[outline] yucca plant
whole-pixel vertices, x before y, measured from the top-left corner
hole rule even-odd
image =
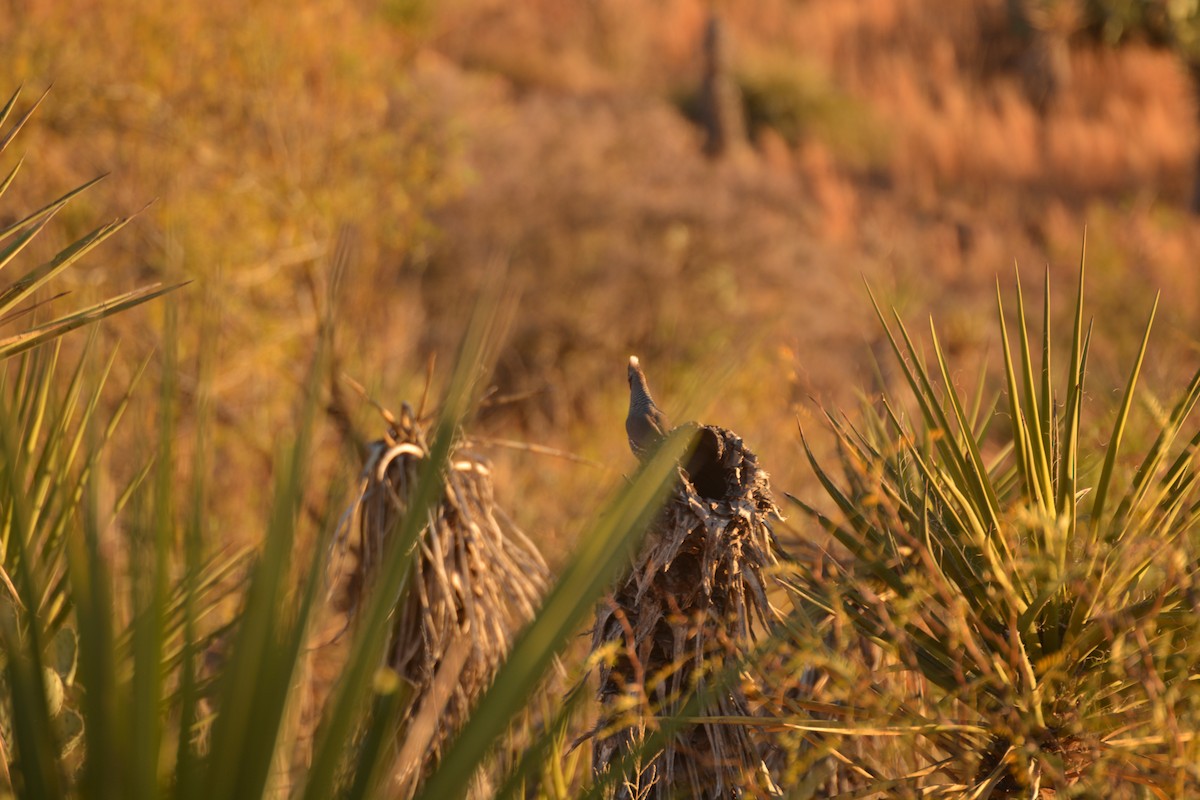
[[[75,680],[75,642],[65,564],[65,549],[76,512],[97,471],[99,449],[85,441],[98,405],[98,392],[86,390],[83,374],[90,357],[87,350],[65,386],[57,366],[60,350],[52,345],[25,353],[0,370],[0,450],[3,454],[0,477],[4,516],[0,531],[3,548],[2,568],[4,635],[4,701],[0,709],[0,741],[13,743],[22,697],[15,696],[35,666],[40,672],[46,699],[47,759],[77,768],[82,721],[78,711],[79,695]],[[25,664],[20,657],[21,646],[36,647],[38,657]],[[120,418],[124,403],[119,403],[112,422]],[[3,782],[10,787],[12,776],[6,772]],[[5,765],[16,754],[5,751]]]
[[[398,724],[405,736],[394,743],[388,779],[380,782],[401,796],[411,796],[439,757],[443,746],[468,718],[474,701],[490,682],[516,634],[535,614],[548,580],[548,569],[537,549],[508,516],[495,497],[492,465],[459,437],[454,444],[441,478],[444,491],[427,513],[427,523],[418,540],[405,593],[396,607],[385,662],[413,694]],[[390,424],[384,438],[371,443],[354,504],[344,517],[342,550],[346,548],[355,516],[359,520],[358,561],[350,586],[348,615],[353,619],[361,596],[378,578],[379,563],[398,520],[408,514],[420,467],[430,453],[425,425],[406,402],[398,419],[386,414]],[[480,787],[487,776],[479,775]]]
[[[14,521],[13,538],[23,555],[16,565],[19,611],[3,631],[12,711],[11,786],[19,797],[253,797],[286,789],[297,728],[290,712],[300,701],[308,626],[318,595],[324,559],[297,555],[296,544],[315,397],[312,391],[296,432],[296,445],[280,454],[276,498],[264,539],[248,569],[243,553],[207,536],[214,527],[205,510],[206,463],[202,436],[195,452],[194,482],[185,492],[176,486],[174,419],[177,413],[174,359],[167,348],[158,407],[158,440],[140,472],[112,506],[102,504],[94,481],[73,484],[59,547],[46,547],[47,522],[31,514],[21,484],[7,470],[0,491]],[[66,696],[82,720],[82,733],[68,740],[59,728],[54,679],[43,665],[49,655],[46,630],[57,618],[27,598],[42,597],[50,585],[62,592],[64,629],[77,631],[78,650]],[[0,403],[0,462],[20,465],[22,453],[7,434],[28,425],[29,416],[22,406]],[[84,478],[95,469],[113,424],[93,421],[81,432]],[[65,401],[49,376],[39,375],[34,385],[68,409],[77,404],[68,392]],[[81,470],[60,459],[47,462],[46,473],[70,477]],[[240,610],[217,614],[231,596],[242,601]]]
[[[39,307],[57,299],[41,294],[52,280],[129,222],[126,218],[101,226],[68,245],[45,262],[16,274],[0,293],[0,325],[21,324],[16,331],[0,335],[0,467],[0,635],[3,641],[4,697],[0,707],[0,742],[3,746],[2,789],[52,797],[72,782],[83,758],[85,694],[77,684],[79,642],[67,561],[71,540],[87,497],[94,491],[101,452],[128,405],[128,393],[103,415],[100,394],[116,355],[99,361],[93,339],[66,380],[61,376],[59,338],[70,331],[141,304],[177,287],[149,286],[40,322]],[[98,178],[83,185],[0,229],[0,270],[17,271],[21,254],[73,198],[94,184]],[[9,124],[19,98],[17,90],[0,110],[0,153],[8,147],[42,101],[39,97],[18,120]],[[0,198],[12,186],[23,162],[18,161],[0,182]],[[141,470],[117,500],[117,511],[148,472]],[[177,603],[164,622],[165,630],[178,630]],[[128,652],[128,638],[111,643]]]
[[[839,514],[830,517],[797,500],[844,548],[836,557],[836,581],[802,569],[790,582],[803,606],[819,617],[844,620],[885,653],[887,663],[918,678],[910,695],[882,703],[868,693],[853,707],[825,709],[850,721],[841,732],[864,737],[903,733],[912,737],[908,774],[874,775],[876,790],[982,798],[1047,796],[1182,797],[1200,792],[1200,670],[1200,540],[1196,461],[1200,434],[1180,443],[1179,438],[1200,395],[1200,371],[1156,424],[1155,441],[1130,470],[1122,449],[1151,332],[1149,321],[1104,446],[1092,453],[1084,443],[1084,384],[1092,331],[1085,323],[1082,265],[1063,389],[1054,388],[1048,276],[1038,364],[1018,283],[1015,334],[1011,342],[999,291],[997,297],[1005,370],[1005,400],[997,414],[963,399],[934,330],[932,368],[896,314],[895,331],[875,305],[914,402],[911,419],[891,397],[860,426],[828,415],[838,447],[840,478],[805,445],[809,460]],[[880,680],[875,691],[897,692],[897,680]],[[889,708],[887,719],[872,711],[873,704]]]
[[[66,536],[81,501],[96,472],[99,453],[123,415],[129,399],[128,393],[114,405],[103,422],[97,416],[102,388],[115,360],[115,350],[102,365],[97,358],[94,345],[87,347],[62,388],[59,339],[68,332],[126,310],[179,287],[155,284],[40,322],[37,315],[40,307],[59,298],[40,295],[51,281],[129,223],[128,217],[100,226],[64,248],[47,261],[18,272],[0,292],[0,326],[19,326],[15,332],[0,334],[0,364],[20,355],[16,364],[4,364],[0,380],[7,448],[13,448],[3,466],[5,486],[18,493],[0,507],[0,578],[9,602],[24,605],[12,576],[27,572],[39,589],[35,606],[23,608],[40,619],[51,637],[62,627],[70,610],[63,552]],[[31,213],[11,215],[17,220],[0,229],[0,270],[18,271],[22,254],[69,202],[101,179],[95,178]],[[21,90],[14,92],[0,111],[0,154],[10,145],[44,99],[45,94],[10,124]],[[0,182],[0,200],[14,183],[23,162],[22,158]]]
[[[0,293],[0,326],[20,320],[27,322],[39,292],[55,278],[104,241],[122,229],[131,219],[126,216],[101,226],[65,247],[49,260],[16,276]],[[0,336],[0,360],[55,339],[67,332],[120,312],[179,287],[152,284],[64,314],[49,321],[26,325],[18,332]],[[100,176],[74,189],[35,211],[19,216],[16,221],[0,228],[0,250],[0,271],[11,267],[18,256],[71,200],[101,180]],[[18,89],[0,110],[0,153],[4,152],[36,110],[44,94],[4,131],[20,96]],[[12,185],[23,163],[23,158],[0,180],[0,200]]]
[[[739,436],[721,427],[690,425],[696,443],[666,505],[652,527],[629,572],[597,610],[592,646],[599,663],[601,717],[593,747],[593,770],[597,777],[612,784],[611,796],[619,798],[726,798],[741,792],[760,796],[775,791],[765,760],[767,741],[753,725],[743,724],[758,711],[749,697],[759,690],[748,669],[734,676],[721,674],[732,665],[746,665],[748,655],[779,619],[769,599],[769,573],[782,557],[772,527],[778,515],[767,474]],[[670,718],[687,715],[686,724]]]

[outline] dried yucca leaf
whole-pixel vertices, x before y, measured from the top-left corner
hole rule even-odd
[[[489,685],[515,634],[534,616],[547,586],[548,570],[537,549],[495,502],[491,464],[459,440],[452,448],[440,495],[420,536],[405,591],[394,610],[391,637],[386,650],[386,665],[411,686],[413,699],[403,717],[404,736],[397,744],[394,779],[402,794],[412,794],[450,738],[466,720],[478,695]],[[369,590],[398,519],[407,512],[421,464],[429,453],[425,432],[407,407],[385,438],[370,444],[356,505],[359,522],[359,559],[349,600],[351,618],[362,593]]]

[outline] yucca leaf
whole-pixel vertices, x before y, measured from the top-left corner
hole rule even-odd
[[[52,219],[54,215],[63,206],[59,205],[33,224],[23,233],[7,246],[0,250],[0,269],[6,267],[36,236],[40,234]],[[4,312],[0,312],[0,319],[4,316]]]
[[[254,549],[247,546],[214,554],[206,558],[197,553],[195,565],[189,565],[177,583],[171,586],[163,604],[162,613],[166,649],[163,654],[162,667],[167,668],[177,663],[188,641],[194,644],[200,640],[183,638],[182,631],[188,620],[188,603],[191,603],[191,621],[194,627],[209,617],[230,589],[238,574],[246,569],[248,562],[252,561]],[[116,643],[117,652],[122,659],[132,653],[132,629],[126,629],[119,634]]]
[[[1137,356],[1134,360],[1108,444],[1106,448],[1104,464],[1094,494],[1090,528],[1094,539],[1102,522],[1105,503],[1128,417],[1141,368],[1144,360],[1151,330],[1158,305],[1159,296],[1157,294],[1149,314]]]
[[[567,782],[561,772],[561,765],[552,750],[561,749],[570,722],[579,712],[588,695],[588,682],[579,680],[555,710],[550,708],[548,702],[544,704],[542,717],[550,721],[541,732],[525,747],[517,764],[512,768],[495,795],[495,800],[513,800],[525,795],[525,787],[534,777],[537,769],[543,765],[551,771],[554,791],[553,797],[569,797]],[[575,747],[570,757],[575,758],[582,752],[582,748]]]
[[[16,767],[20,775],[21,795],[28,798],[49,799],[65,797],[56,756],[58,749],[46,700],[45,678],[40,658],[35,657],[36,651],[21,637],[13,620],[7,619],[0,621],[0,637],[7,655],[7,678],[11,693],[12,723],[13,728],[11,745],[16,751]]]
[[[1200,397],[1200,370],[1198,370],[1175,404],[1167,421],[1161,428],[1148,452],[1135,472],[1130,485],[1114,513],[1109,536],[1110,541],[1117,541],[1126,533],[1131,515],[1139,511],[1171,447],[1178,435],[1184,422],[1190,415]],[[1176,464],[1160,482],[1161,491],[1157,493],[1149,504],[1152,509],[1182,500],[1183,494],[1171,492],[1168,488],[1173,482]],[[1187,447],[1194,450],[1195,443]],[[1200,443],[1200,435],[1195,442]]]
[[[114,597],[107,563],[103,556],[100,540],[99,505],[95,483],[90,483],[85,494],[81,528],[68,539],[66,551],[71,590],[79,638],[79,682],[88,688],[80,700],[85,723],[86,754],[81,784],[82,793],[89,798],[125,798],[125,754],[122,748],[127,732],[119,713],[117,681],[117,664],[113,646],[115,640]]]
[[[0,359],[5,359],[57,338],[70,331],[113,315],[176,290],[188,284],[186,282],[163,287],[157,284],[131,291],[64,316],[53,321],[16,335],[0,339]]]
[[[24,163],[24,157],[19,158],[10,171],[0,182],[0,198],[8,190],[14,181],[17,174]],[[0,120],[1,125],[3,120]]]
[[[371,710],[363,739],[359,746],[359,753],[352,770],[353,782],[343,796],[347,800],[363,800],[383,794],[380,790],[382,781],[387,779],[385,765],[391,763],[384,755],[390,749],[395,738],[402,711],[410,702],[412,695],[411,685],[405,682],[387,668],[381,668],[375,681],[376,689],[373,696]],[[387,674],[391,685],[381,688],[379,674]]]
[[[926,367],[911,336],[897,313],[893,308],[893,317],[912,362],[912,372],[914,379],[909,385],[915,385],[914,394],[931,430],[936,430],[939,435],[932,438],[933,445],[940,453],[947,468],[954,477],[957,486],[976,488],[970,477],[968,464],[960,445],[963,431],[952,426]],[[953,392],[952,386],[945,386],[945,392]]]
[[[969,545],[978,539],[982,528],[966,508],[967,519],[963,518],[959,510],[961,502],[943,490],[943,484],[952,479],[939,476],[938,470],[914,443],[910,435],[904,434],[901,438],[908,461],[916,470],[915,476],[896,470],[896,488],[908,487],[914,479],[920,490],[921,514],[911,513],[911,519],[922,526],[930,552],[939,552],[937,563],[965,593],[980,602],[990,605],[992,601],[987,593],[987,582],[979,576],[977,563],[980,553]],[[944,530],[938,530],[935,543],[928,527],[928,506],[931,499],[936,501]],[[885,402],[884,406],[892,423],[899,431],[904,427],[889,404]],[[905,506],[911,508],[911,502]]]
[[[100,175],[84,183],[22,218],[0,229],[0,241],[29,225],[38,223],[46,217],[54,214],[72,199],[106,178],[108,175]]]
[[[23,393],[28,402],[23,413],[27,423],[22,439],[22,451],[33,457],[26,474],[32,529],[36,531],[30,549],[37,554],[38,570],[46,576],[39,602],[39,613],[46,621],[48,633],[53,634],[66,620],[71,608],[66,562],[63,555],[64,541],[77,521],[87,482],[93,473],[104,439],[94,444],[96,449],[82,456],[83,466],[78,463],[84,442],[99,404],[101,391],[114,362],[115,354],[109,356],[80,410],[85,369],[91,361],[92,344],[89,340],[65,388],[52,393],[58,395],[51,401],[49,388],[59,384],[55,376],[57,347],[48,348],[41,355],[27,355],[22,361],[36,361],[40,366],[22,370],[23,381],[37,384],[37,388]],[[114,415],[119,417],[122,408],[119,403]]]
[[[949,562],[947,574],[953,577],[960,590],[991,609],[994,614],[999,614],[988,586],[993,583],[1010,588],[1007,570],[983,519],[977,513],[977,509],[953,480],[939,476],[934,466],[927,463],[914,448],[911,452],[913,462],[920,471],[924,488],[937,503],[943,523],[953,523],[934,531],[937,546],[947,548],[942,552],[960,552],[962,557]],[[979,558],[989,566],[987,574],[981,574]],[[939,561],[939,566],[947,565]]]
[[[973,491],[972,505],[980,511],[986,526],[985,533],[992,545],[987,552],[997,551],[1000,562],[994,565],[1003,575],[1011,569],[1012,556],[1006,541],[1000,534],[1000,513],[999,504],[970,425],[964,413],[951,379],[944,354],[931,324],[931,335],[937,361],[946,390],[946,395],[961,435],[962,447],[958,455],[967,467],[966,472],[970,479],[969,484]]]
[[[26,392],[27,404],[22,410],[21,442],[19,451],[21,463],[35,458],[38,448],[45,445],[40,432],[45,421],[53,384],[53,378],[60,349],[56,346],[48,349],[32,366],[29,373],[24,377]]]
[[[9,538],[5,564],[14,577],[20,603],[29,618],[21,620],[21,635],[36,652],[32,658],[40,659],[44,632],[42,620],[35,613],[44,589],[44,577],[40,574],[31,545],[34,534],[23,460],[20,454],[21,444],[13,440],[13,428],[7,408],[0,404],[0,453],[5,456],[0,468],[0,486],[9,493],[9,501],[5,510]]]
[[[21,92],[21,87],[19,87],[10,97],[2,109],[0,107],[0,127],[6,122],[12,111]]]
[[[676,473],[676,465],[691,444],[688,431],[675,431],[604,512],[593,529],[584,536],[581,545],[546,598],[541,611],[515,641],[509,655],[498,672],[491,687],[481,697],[470,722],[461,730],[419,796],[425,799],[462,797],[476,768],[528,696],[554,657],[611,581],[663,502]]]
[[[1051,359],[1052,350],[1051,341],[1051,311],[1050,272],[1048,264],[1043,276],[1044,285],[1042,314],[1043,320],[1041,378],[1038,396],[1038,416],[1041,426],[1043,447],[1042,451],[1045,457],[1047,474],[1044,478],[1050,497],[1054,496],[1052,479],[1055,474],[1054,456],[1059,428],[1054,410],[1055,406]],[[1027,365],[1027,374],[1032,377],[1030,361],[1028,356],[1022,355]],[[1027,384],[1029,388],[1031,404],[1033,388],[1031,379]],[[1056,507],[1056,513],[1061,513],[1063,509]]]
[[[97,228],[66,247],[50,260],[28,272],[8,287],[0,296],[0,317],[5,316],[18,304],[54,277],[73,264],[84,255],[128,224],[131,218],[120,218],[113,222]]]
[[[1049,494],[1046,490],[1049,482],[1043,479],[1044,455],[1037,452],[1041,442],[1041,432],[1036,413],[1036,404],[1028,401],[1032,399],[1018,386],[999,284],[997,280],[996,289],[997,314],[999,322],[1008,398],[1008,404],[1013,441],[1013,448],[1017,469],[1027,497],[1044,511],[1050,511]],[[1028,348],[1028,336],[1024,318],[1023,303],[1020,298],[1020,285],[1018,276],[1018,337],[1021,344],[1024,362],[1026,391],[1032,386],[1032,376],[1027,358]],[[1030,406],[1034,409],[1033,416],[1027,416]],[[1024,396],[1027,402],[1021,402]]]
[[[303,797],[307,800],[321,800],[332,795],[338,770],[345,755],[345,745],[362,713],[371,685],[371,677],[381,662],[389,616],[404,591],[417,540],[426,523],[427,512],[440,497],[443,485],[441,475],[449,457],[458,426],[470,407],[471,390],[482,365],[485,339],[495,335],[496,309],[487,309],[481,305],[468,326],[427,455],[421,464],[414,491],[404,515],[398,519],[398,526],[388,537],[378,580],[366,605],[359,613],[359,626],[350,655],[318,731],[310,770],[305,783]]]
[[[288,586],[298,515],[302,499],[317,394],[315,381],[323,374],[324,349],[319,348],[314,360],[295,441],[283,460],[264,546],[256,564],[222,678],[217,717],[214,722],[206,773],[206,797],[258,797],[266,790],[270,766],[283,732],[285,712],[319,578],[323,571],[322,547],[308,568],[306,581],[295,591]]]
[[[1083,305],[1085,268],[1081,259],[1079,274],[1068,374],[1068,387],[1065,407],[1063,413],[1064,429],[1059,446],[1058,459],[1059,467],[1056,500],[1056,508],[1069,515],[1071,531],[1075,530],[1077,482],[1077,458],[1086,348],[1083,325]]]
[[[860,512],[857,505],[844,496],[832,480],[819,465],[802,433],[802,442],[807,456],[819,480],[845,514],[852,525],[861,525],[863,530],[867,530],[870,524]],[[862,531],[854,532],[839,525],[832,524],[825,529],[846,546],[870,564],[870,553],[862,536]],[[901,593],[906,590],[903,580],[891,570],[880,569],[877,576],[881,579],[889,582],[889,587]],[[816,514],[812,509],[795,498],[790,498],[810,514]],[[818,516],[818,520],[824,520],[824,516]]]
[[[165,679],[162,668],[166,647],[166,618],[170,561],[175,521],[172,494],[174,464],[176,372],[174,306],[166,307],[165,339],[167,344],[162,362],[157,412],[157,438],[153,493],[141,506],[127,537],[132,569],[130,585],[134,616],[130,626],[132,678],[128,688],[132,729],[131,753],[133,770],[130,779],[131,797],[149,800],[159,795],[159,763],[164,731],[161,708]]]
[[[824,469],[820,467],[810,447],[802,429],[800,433],[802,446],[818,480],[845,516],[850,524],[856,527],[862,526],[862,530],[868,530],[868,525],[862,515],[860,505],[849,497],[845,495]]]
[[[178,587],[178,600],[181,640],[178,703],[180,717],[176,746],[173,794],[176,800],[199,800],[203,786],[202,763],[193,744],[193,735],[199,715],[200,691],[196,665],[202,650],[198,647],[201,585],[208,579],[216,586],[224,577],[218,577],[203,563],[204,526],[207,520],[207,453],[205,433],[209,419],[207,403],[200,403],[197,411],[197,442],[193,451],[190,502],[183,542],[185,573]],[[231,558],[224,561],[231,566],[235,559]]]
[[[943,431],[946,435],[933,444],[943,453],[955,480],[961,485],[966,483],[965,466],[947,441],[946,437],[953,436],[944,413],[917,351],[902,322],[893,310],[893,314],[907,350],[902,351],[869,286],[867,290],[873,306],[907,382],[928,427]],[[905,352],[911,357],[911,368],[905,356]]]
[[[0,153],[6,148],[20,131],[40,105],[50,91],[46,89],[33,103],[21,118],[15,122],[8,132],[0,141]],[[6,121],[20,93],[19,87],[0,113],[0,126]]]
[[[987,390],[988,376],[986,370],[980,370],[971,402],[966,418],[967,422],[967,430],[974,441],[985,441],[995,418],[995,412],[998,406],[999,396],[994,396],[989,403],[984,400]]]
[[[34,613],[41,593],[40,582],[34,574],[28,545],[32,532],[20,473],[11,469],[18,449],[12,438],[12,425],[8,408],[0,409],[0,450],[9,468],[3,470],[4,489],[9,495],[8,517],[15,561],[15,582],[23,610],[13,606],[0,610],[0,639],[4,646],[12,715],[12,745],[15,750],[25,796],[52,798],[63,796],[56,754],[58,750],[46,698],[45,677],[42,660],[44,636],[43,621]]]
[[[58,549],[55,544],[60,531],[43,516],[43,512],[63,504],[55,503],[73,472],[73,466],[68,459],[68,444],[71,440],[71,426],[78,424],[74,418],[82,388],[82,379],[88,356],[86,348],[65,388],[56,398],[52,407],[47,405],[48,395],[39,405],[38,416],[46,422],[44,436],[40,426],[34,435],[39,443],[28,478],[31,503],[31,523],[38,532],[33,541],[34,549],[41,554],[43,561],[57,561]],[[51,373],[45,377],[44,384],[55,384],[53,370],[57,363],[57,351],[50,367]]]

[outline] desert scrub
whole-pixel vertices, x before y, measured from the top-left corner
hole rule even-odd
[[[864,104],[839,89],[815,66],[797,59],[780,56],[767,56],[748,62],[736,71],[736,80],[741,89],[747,122],[752,136],[764,128],[774,129],[789,145],[795,146],[807,139],[815,139],[831,149],[841,162],[858,169],[881,167],[888,159],[888,145],[885,133]]]
[[[997,296],[1006,378],[999,410],[963,400],[934,330],[929,362],[897,316],[894,330],[878,313],[913,401],[911,418],[894,397],[886,397],[860,426],[829,416],[838,447],[836,466],[808,457],[838,513],[830,517],[797,500],[841,544],[836,581],[823,580],[813,569],[799,569],[791,585],[816,618],[850,625],[914,680],[910,695],[890,698],[890,717],[879,716],[869,696],[844,712],[849,736],[910,735],[910,771],[878,776],[875,783],[895,792],[952,792],[974,797],[1035,797],[1050,793],[1112,797],[1187,796],[1197,791],[1198,662],[1196,460],[1200,434],[1181,439],[1200,392],[1200,371],[1171,406],[1156,416],[1156,437],[1145,453],[1131,461],[1121,450],[1150,336],[1148,324],[1104,446],[1093,452],[1082,442],[1085,377],[1093,330],[1085,324],[1082,268],[1062,389],[1054,386],[1048,280],[1041,343],[1031,340],[1018,284],[1015,336],[1010,337],[1002,301]]]
[[[729,76],[741,101],[745,131],[754,141],[766,130],[772,130],[793,148],[813,139],[829,149],[841,163],[855,170],[884,169],[890,156],[890,144],[886,133],[865,104],[838,88],[816,65],[791,56],[766,53],[734,65]],[[671,101],[689,120],[701,125],[708,125],[708,113],[703,89],[687,86],[672,91]]]

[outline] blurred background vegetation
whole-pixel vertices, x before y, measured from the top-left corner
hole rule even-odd
[[[465,317],[465,303],[487,274],[503,270],[523,300],[498,362],[497,398],[483,420],[489,432],[572,450],[620,471],[628,465],[619,428],[627,353],[641,353],[668,403],[722,364],[735,362],[713,419],[745,434],[786,487],[807,481],[785,429],[811,396],[841,401],[873,379],[872,333],[859,286],[863,274],[914,312],[938,311],[951,327],[950,348],[984,352],[991,346],[975,321],[998,272],[1006,283],[1014,259],[1031,270],[1073,268],[1085,224],[1090,224],[1094,298],[1104,311],[1120,311],[1137,286],[1169,288],[1166,333],[1183,352],[1192,340],[1200,295],[1193,263],[1198,232],[1189,209],[1198,135],[1185,37],[1164,32],[1154,3],[1086,4],[1056,18],[1033,3],[882,0],[717,4],[730,38],[730,69],[747,103],[749,142],[743,157],[709,160],[683,100],[700,87],[707,2],[677,0],[649,5],[620,1],[492,3],[481,0],[232,4],[129,2],[119,13],[93,0],[13,0],[2,35],[4,74],[34,93],[53,85],[53,100],[29,123],[32,181],[13,187],[24,206],[106,171],[111,177],[53,224],[64,241],[100,212],[130,213],[154,201],[105,253],[118,270],[79,272],[71,289],[88,293],[155,280],[197,280],[180,300],[180,364],[208,361],[221,512],[234,528],[258,512],[273,442],[288,423],[304,349],[315,331],[324,260],[341,225],[354,227],[357,245],[336,346],[343,369],[386,405],[419,395],[430,356],[447,358]],[[1050,102],[1027,91],[1033,23],[1064,18],[1070,82]],[[532,493],[583,492],[597,481],[593,469],[500,452]],[[105,331],[147,351],[155,346],[154,326],[139,314]],[[574,513],[566,511],[519,521],[546,539],[568,538]],[[197,366],[181,372],[181,391],[197,391]]]
[[[34,93],[53,85],[52,97],[25,133],[38,179],[13,187],[23,208],[103,172],[112,176],[52,224],[56,245],[102,212],[130,213],[153,201],[105,256],[121,269],[77,272],[71,290],[90,294],[154,280],[196,280],[179,301],[180,391],[198,392],[200,362],[207,362],[220,515],[234,530],[260,512],[273,443],[289,423],[335,233],[350,225],[357,244],[335,345],[341,368],[388,406],[420,395],[430,357],[448,358],[470,298],[488,274],[503,271],[523,300],[498,360],[496,402],[484,409],[483,431],[575,451],[619,472],[629,466],[620,430],[625,356],[641,353],[668,405],[722,365],[734,364],[709,417],[742,433],[787,488],[809,481],[785,430],[812,397],[841,402],[876,379],[862,275],[914,313],[936,312],[948,324],[949,349],[984,353],[994,344],[975,322],[997,276],[1008,284],[1013,260],[1033,271],[1074,269],[1084,225],[1089,225],[1094,301],[1107,314],[1154,287],[1168,288],[1164,332],[1179,353],[1190,351],[1200,299],[1194,256],[1199,231],[1189,210],[1198,137],[1185,4],[903,0],[715,4],[729,34],[729,70],[744,96],[749,142],[737,158],[708,159],[687,104],[700,88],[708,2],[408,0],[254,4],[128,2],[119,13],[95,0],[13,0],[5,14],[2,72]],[[521,493],[587,495],[596,469],[500,451]],[[1034,32],[1063,30],[1065,66],[1053,99],[1029,89],[1038,61]],[[587,505],[520,518],[553,554]],[[155,328],[143,313],[104,328],[135,356],[156,346]],[[1176,359],[1165,357],[1148,369],[1169,374]]]
[[[102,400],[115,409],[144,361],[152,383],[171,374],[180,399],[171,428],[180,486],[206,463],[209,547],[259,544],[281,443],[291,439],[330,291],[330,262],[339,231],[353,247],[339,294],[331,371],[350,377],[387,408],[441,392],[475,297],[501,275],[520,301],[495,349],[494,386],[469,427],[477,436],[522,441],[576,453],[593,464],[491,446],[500,496],[556,569],[610,490],[634,466],[623,435],[626,356],[640,354],[665,408],[738,430],[783,491],[809,497],[817,486],[791,431],[820,417],[812,401],[848,408],[898,381],[862,287],[864,278],[906,316],[939,318],[942,344],[966,383],[999,364],[996,330],[979,320],[992,308],[996,282],[1011,290],[1013,261],[1071,285],[1086,227],[1091,311],[1110,322],[1090,353],[1091,391],[1106,399],[1140,345],[1140,321],[1157,288],[1165,292],[1143,381],[1149,392],[1183,383],[1193,370],[1200,300],[1197,156],[1200,151],[1200,12],[1196,3],[1143,0],[761,0],[752,4],[693,0],[316,0],[302,4],[72,0],[10,0],[0,13],[0,73],[30,98],[52,89],[12,149],[27,152],[22,178],[5,195],[3,226],[103,172],[111,175],[52,219],[30,250],[47,258],[109,216],[139,213],[94,263],[60,277],[80,307],[151,283],[193,281],[171,300],[171,342],[163,343],[163,303],[106,320],[90,353],[121,349]],[[702,99],[706,26],[715,11],[726,33],[728,77],[740,92],[746,137],[718,156],[705,153]],[[354,469],[337,425],[317,418],[304,506],[315,518],[329,513],[326,486]],[[113,495],[143,472],[152,429],[125,424],[105,450],[100,489]],[[354,424],[372,436],[381,425],[376,409],[349,393]],[[152,392],[133,400],[134,421],[155,416]],[[1051,300],[1052,318],[1070,318],[1070,296]],[[795,520],[784,542],[811,535]],[[81,337],[63,341],[68,356],[84,350]],[[1129,430],[1143,449],[1155,431]]]

